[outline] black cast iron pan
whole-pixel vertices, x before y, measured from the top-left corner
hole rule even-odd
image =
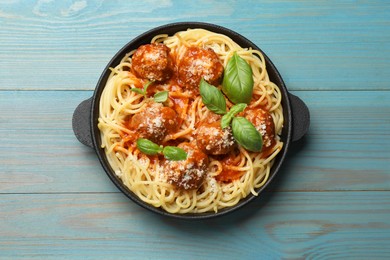
[[[94,149],[99,159],[102,166],[109,177],[118,188],[122,192],[133,201],[139,205],[147,209],[162,215],[182,219],[203,219],[215,217],[227,214],[240,208],[256,198],[251,194],[234,206],[229,208],[223,209],[216,213],[212,212],[208,213],[194,214],[172,214],[167,212],[160,208],[156,208],[140,200],[133,192],[128,189],[116,175],[110,166],[105,155],[104,151],[101,147],[100,134],[98,127],[99,105],[100,97],[104,88],[110,72],[109,68],[117,65],[125,54],[137,48],[141,45],[149,43],[154,36],[160,34],[165,34],[172,35],[179,31],[183,31],[188,29],[201,28],[226,35],[242,47],[246,48],[250,47],[261,51],[256,45],[244,37],[229,29],[213,24],[194,22],[181,22],[161,26],[148,31],[132,40],[121,49],[112,59],[108,64],[102,74],[97,84],[96,88],[92,97],[82,102],[76,109],[73,116],[72,124],[75,135],[80,142]],[[282,103],[284,116],[285,120],[282,133],[281,138],[284,143],[284,147],[276,158],[267,183],[255,191],[259,193],[264,190],[266,186],[270,183],[279,170],[284,160],[288,159],[286,155],[291,143],[296,141],[303,137],[308,130],[310,122],[309,110],[302,100],[295,96],[289,93],[278,71],[271,61],[263,52],[266,63],[268,73],[271,80],[279,86],[282,93]]]

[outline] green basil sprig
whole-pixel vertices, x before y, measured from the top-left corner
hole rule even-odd
[[[154,101],[158,103],[161,103],[165,102],[168,98],[169,92],[167,91],[160,91],[162,92],[157,92],[154,96]]]
[[[224,78],[222,84],[222,92],[235,104],[227,113],[226,106],[226,101],[221,91],[217,88],[209,84],[202,78],[199,87],[203,102],[209,110],[217,114],[223,115],[221,122],[221,128],[225,128],[232,124],[232,130],[234,138],[241,146],[250,151],[255,152],[261,152],[263,142],[261,135],[250,121],[243,117],[234,117],[239,113],[243,111],[247,106],[252,98],[254,81],[253,82],[252,69],[248,63],[236,53],[234,53],[233,57],[229,60],[224,72]]]
[[[156,155],[160,153],[162,153],[166,159],[175,161],[184,160],[187,158],[187,153],[182,149],[177,147],[171,146],[162,147],[147,139],[143,138],[139,138],[136,142],[137,143],[137,147],[141,152],[146,154],[149,155]]]
[[[249,104],[252,97],[254,82],[252,74],[252,70],[249,64],[235,52],[233,56],[229,60],[224,71],[224,75],[222,85],[222,90],[227,97],[235,104],[240,103],[245,103]]]
[[[217,114],[226,114],[226,101],[221,91],[217,88],[213,86],[208,83],[202,78],[200,82],[200,93],[203,102],[209,110]]]
[[[137,147],[141,152],[146,154],[149,155],[155,155],[162,152],[163,150],[163,148],[157,144],[147,139],[142,138],[138,138],[136,142],[137,143]]]
[[[147,81],[143,87],[143,89],[135,88],[131,88],[130,90],[137,93],[142,95],[145,96],[147,92],[147,88],[154,82],[152,81]]]
[[[236,140],[241,146],[250,151],[255,152],[260,152],[262,148],[263,143],[261,134],[260,134],[250,121],[243,117],[234,117],[232,121],[232,129],[233,135]]]
[[[168,146],[164,147],[162,152],[164,156],[166,159],[178,161],[179,160],[184,160],[187,158],[187,154],[183,149],[173,146]]]
[[[168,98],[169,92],[167,91],[160,91],[162,92],[157,92],[154,96],[154,101],[158,103],[162,103],[166,101]],[[131,88],[130,90],[139,94],[146,96],[147,92],[147,88],[154,82],[152,81],[147,81],[143,87],[143,89],[135,88]]]
[[[231,122],[235,115],[236,115],[244,110],[247,106],[248,105],[244,103],[240,103],[231,107],[231,108],[228,113],[223,116],[221,120],[221,128],[223,129],[229,126]]]

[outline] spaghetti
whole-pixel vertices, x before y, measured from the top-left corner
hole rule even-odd
[[[169,59],[162,69],[162,74],[150,73],[147,68],[152,68],[154,64],[145,66],[143,70],[135,70],[136,49],[127,54],[115,68],[111,68],[111,72],[100,99],[98,126],[100,130],[102,147],[113,170],[126,186],[143,201],[155,207],[160,207],[168,212],[181,214],[188,213],[216,212],[221,209],[233,206],[250,194],[257,195],[256,190],[267,182],[274,159],[284,146],[280,138],[283,125],[283,110],[281,104],[281,94],[277,85],[270,81],[262,53],[257,50],[242,48],[227,36],[202,29],[190,29],[171,35],[157,35],[151,40],[152,44],[166,46],[169,53]],[[177,162],[171,162],[160,155],[146,155],[137,148],[136,141],[139,137],[145,137],[163,146],[168,145],[184,147],[188,154],[192,156],[191,147],[196,150],[200,126],[206,122],[208,126],[220,121],[220,117],[209,110],[204,103],[197,87],[198,82],[185,81],[180,78],[180,70],[184,65],[190,49],[194,47],[203,50],[213,50],[224,69],[235,52],[250,65],[254,82],[252,98],[246,109],[240,115],[250,120],[263,137],[263,149],[259,152],[252,152],[235,143],[220,154],[208,154],[203,162],[204,176],[198,180],[199,183],[185,187],[170,179],[169,173],[174,173]],[[153,94],[168,90],[169,98],[162,104],[153,101]],[[224,138],[232,144],[234,140],[223,131]],[[208,82],[221,87],[216,77]],[[234,104],[225,97],[228,111]],[[162,119],[152,116],[157,114],[162,116],[171,115]],[[152,79],[153,83],[148,88],[144,88]],[[197,163],[196,157],[191,164]],[[192,71],[188,66],[188,73]]]

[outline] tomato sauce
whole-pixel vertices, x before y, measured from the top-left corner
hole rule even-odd
[[[230,169],[227,167],[232,166],[239,166],[241,160],[240,157],[233,153],[231,153],[226,157],[218,160],[221,162],[223,168],[221,173],[215,177],[216,180],[220,182],[229,183],[240,178],[244,173],[243,171],[239,171]]]
[[[188,113],[189,99],[190,98],[184,97],[170,97],[170,101],[172,102],[173,106],[172,108],[177,112],[178,116],[177,127],[180,128],[180,127],[186,118]]]
[[[133,131],[130,132],[132,133],[125,133],[121,134],[121,138],[124,144],[124,147],[127,148],[132,146],[135,145],[136,140],[138,139],[139,135],[137,132]]]

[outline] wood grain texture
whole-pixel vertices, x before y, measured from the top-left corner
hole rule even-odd
[[[382,0],[321,1],[236,1],[232,0],[198,1],[145,0],[139,1],[67,0],[63,1],[41,0],[2,0],[0,4],[0,259],[390,259],[390,96],[390,2]],[[186,222],[163,218],[136,205],[119,192],[104,173],[93,150],[79,143],[73,133],[71,123],[73,111],[80,102],[90,97],[100,75],[111,57],[126,43],[140,34],[156,26],[179,21],[198,21],[218,24],[234,30],[253,41],[272,59],[283,77],[289,90],[304,100],[311,112],[311,127],[306,137],[300,142],[293,144],[288,157],[274,182],[257,200],[231,215],[210,221]]]
[[[301,143],[294,144],[281,172],[276,189],[286,191],[302,190],[306,191],[319,190],[390,190],[390,92],[385,91],[367,92],[346,91],[338,92],[299,91],[294,93],[300,96],[307,104],[311,112],[311,127],[308,134]],[[71,127],[71,115],[78,104],[93,94],[89,91],[0,91],[1,104],[0,127],[0,173],[0,193],[53,192],[112,192],[117,190],[110,182],[102,169],[94,152],[77,141]]]
[[[268,194],[267,201],[258,201],[229,216],[209,221],[197,222],[186,222],[164,218],[149,212],[131,203],[121,194],[48,194],[24,195],[18,194],[0,195],[0,204],[2,211],[0,246],[1,257],[14,259],[19,257],[36,258],[54,257],[80,259],[214,259],[294,259],[298,258],[317,259],[376,259],[390,255],[390,235],[388,231],[390,227],[390,215],[389,192],[303,192],[280,192]]]
[[[28,1],[6,1],[0,4],[0,89],[44,89],[92,90],[104,68],[112,56],[126,43],[143,32],[157,26],[168,23],[182,21],[200,21],[214,23],[233,29],[250,39],[266,52],[278,67],[290,88],[294,90],[307,90],[320,89],[327,90],[366,89],[389,90],[390,75],[387,71],[390,66],[390,13],[390,4],[386,1],[314,1],[251,1],[244,5],[239,1],[203,1],[199,2],[183,1],[123,1],[119,2],[101,1]]]

